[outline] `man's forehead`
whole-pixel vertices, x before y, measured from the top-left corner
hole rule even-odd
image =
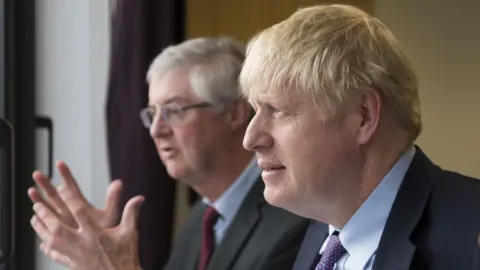
[[[278,103],[285,104],[289,104],[293,105],[302,102],[302,97],[298,93],[287,90],[270,90],[272,91],[252,92],[248,93],[247,100],[253,105],[272,104]]]
[[[192,92],[187,89],[179,88],[172,88],[168,89],[159,87],[153,88],[151,87],[149,90],[148,100],[150,104],[154,103],[156,104],[165,105],[173,103],[182,104],[188,103],[196,100]]]
[[[149,86],[149,91],[148,95],[150,100],[161,99],[165,100],[170,99],[176,97],[186,99],[192,99],[193,93],[191,89],[191,85],[188,74],[188,69],[184,68],[176,68],[171,70],[160,76],[152,77]]]

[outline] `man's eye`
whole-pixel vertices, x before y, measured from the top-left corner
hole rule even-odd
[[[180,107],[165,107],[163,108],[165,111],[172,112],[176,112],[180,111]]]
[[[166,113],[169,117],[182,117],[184,115],[185,111],[179,108],[168,108],[168,112],[167,110]]]
[[[288,115],[288,113],[280,109],[270,105],[269,106],[268,104],[267,109],[269,113],[270,114],[275,117],[283,117]]]
[[[148,115],[153,119],[155,117],[156,113],[156,108],[154,107],[149,107],[147,111]]]
[[[273,116],[278,118],[280,117],[284,117],[289,115],[289,114],[283,111],[277,110],[275,110],[272,114]]]

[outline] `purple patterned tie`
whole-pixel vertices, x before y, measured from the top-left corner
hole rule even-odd
[[[346,253],[346,249],[343,247],[337,234],[332,234],[329,239],[327,246],[323,253],[320,261],[315,268],[315,270],[333,270],[336,262]]]

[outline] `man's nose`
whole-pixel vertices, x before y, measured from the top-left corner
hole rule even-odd
[[[273,140],[267,129],[269,125],[259,117],[258,113],[253,118],[249,124],[246,131],[243,142],[243,147],[247,150],[251,151],[255,151],[261,148],[265,147],[269,147],[273,144]]]
[[[171,129],[170,126],[165,123],[162,118],[157,115],[153,120],[150,129],[150,134],[152,138],[159,137],[163,137],[167,136],[171,133]]]

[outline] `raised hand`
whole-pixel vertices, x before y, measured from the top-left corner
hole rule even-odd
[[[62,185],[56,189],[51,183],[51,182],[41,171],[35,171],[33,174],[33,178],[38,187],[44,195],[42,195],[37,188],[33,187],[28,190],[28,195],[33,203],[41,203],[63,222],[73,227],[77,227],[75,220],[63,201],[60,199],[59,194],[68,189],[77,194],[86,204],[91,209],[91,213],[99,223],[102,228],[110,228],[116,225],[119,217],[118,206],[123,186],[121,180],[116,180],[111,182],[107,190],[106,201],[106,205],[104,209],[97,209],[87,201],[81,192],[71,173],[70,169],[62,162],[58,162],[56,165],[59,172],[62,177]]]
[[[35,200],[34,207],[35,214],[31,221],[32,226],[42,241],[41,250],[55,261],[75,270],[135,270],[140,269],[138,258],[138,237],[136,227],[136,222],[140,207],[144,200],[142,196],[135,197],[128,201],[125,207],[120,224],[114,227],[105,229],[97,217],[97,211],[85,199],[79,191],[78,186],[74,185],[73,177],[64,177],[65,185],[51,204],[56,212],[62,212],[61,216],[50,210],[53,209],[43,202]],[[63,213],[69,213],[69,218],[65,219]],[[60,164],[59,169],[66,168]],[[64,170],[61,175],[66,175]]]

